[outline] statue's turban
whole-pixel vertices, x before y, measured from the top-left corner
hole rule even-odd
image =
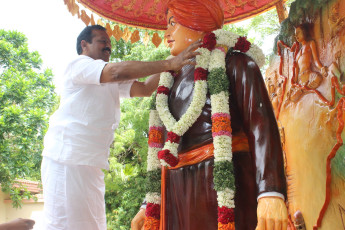
[[[170,0],[168,3],[168,10],[173,14],[176,21],[180,24],[191,29],[199,31],[210,32],[217,29],[222,28],[224,20],[224,15],[223,10],[218,0]]]

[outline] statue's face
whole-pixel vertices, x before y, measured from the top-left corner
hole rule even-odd
[[[191,44],[201,38],[205,35],[205,32],[193,30],[181,25],[181,24],[177,23],[170,11],[168,11],[167,20],[167,29],[165,33],[165,39],[166,37],[168,43],[171,50],[171,55],[176,56],[184,50]]]
[[[295,37],[298,42],[302,42],[306,39],[305,38],[303,31],[300,27],[297,27],[295,30]]]

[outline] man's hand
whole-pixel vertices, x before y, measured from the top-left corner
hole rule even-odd
[[[131,222],[131,230],[144,230],[145,213],[145,209],[140,209],[140,210],[136,215]]]
[[[196,63],[197,62],[189,60],[192,58],[201,53],[197,52],[193,52],[200,46],[201,46],[202,42],[203,41],[199,40],[190,45],[188,48],[183,51],[178,55],[170,59],[169,58],[171,67],[170,70],[178,71],[179,70],[185,65],[196,65]]]
[[[286,230],[287,228],[287,224],[288,220],[287,215],[287,210],[286,206],[284,202],[281,198],[275,197],[264,197],[260,198],[258,203],[257,212],[258,224],[256,230]]]
[[[0,224],[0,230],[26,230],[33,229],[33,227],[35,223],[35,221],[30,219],[25,219],[19,218],[14,220],[13,220],[9,222],[2,224]]]

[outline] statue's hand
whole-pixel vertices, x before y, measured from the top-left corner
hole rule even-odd
[[[144,229],[145,213],[145,209],[140,209],[140,210],[132,220],[131,223],[131,230],[142,230]]]
[[[281,198],[275,197],[263,197],[259,199],[258,203],[257,212],[258,224],[256,230],[286,230],[287,228],[287,221],[288,223],[287,214],[287,210],[286,206],[284,202]]]
[[[200,46],[201,46],[202,42],[203,41],[199,40],[193,43],[178,55],[170,59],[169,58],[170,64],[170,70],[178,71],[179,70],[185,65],[196,65],[196,63],[197,62],[189,60],[192,58],[201,53],[197,52],[193,52]]]

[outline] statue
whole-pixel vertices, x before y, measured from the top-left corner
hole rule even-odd
[[[276,114],[279,108],[279,105],[281,102],[283,84],[283,80],[278,77],[277,71],[273,71],[275,72],[265,79],[266,85],[268,92],[275,114]]]
[[[314,26],[310,23],[303,23],[295,28],[295,37],[296,41],[293,45],[290,50],[295,53],[294,58],[294,76],[293,80],[295,85],[293,85],[288,93],[288,97],[290,101],[294,102],[298,101],[305,91],[304,88],[310,89],[314,89],[318,88],[323,80],[323,77],[327,77],[327,67],[322,65],[319,59],[318,51],[314,40],[311,34],[312,26]],[[320,70],[321,74],[318,72],[312,70],[312,63]]]
[[[296,40],[300,43],[300,48],[297,52],[296,59],[297,65],[295,71],[295,76],[299,84],[303,86],[307,86],[312,89],[316,89],[321,83],[323,79],[321,78],[327,76],[327,68],[321,64],[315,42],[312,38],[310,31],[311,28],[308,28],[312,25],[306,23],[298,26],[295,30],[295,36]],[[312,71],[312,65],[311,67],[312,61],[321,72],[322,76],[321,76],[319,72]]]
[[[286,184],[284,170],[284,163],[279,132],[267,91],[258,65],[253,61],[258,55],[255,48],[245,38],[220,30],[223,24],[223,13],[218,1],[212,0],[171,0],[168,4],[168,12],[167,16],[168,28],[165,34],[172,55],[176,55],[197,39],[203,39],[204,45],[196,51],[200,53],[196,59],[196,66],[185,66],[177,73],[163,73],[157,91],[157,111],[152,112],[150,123],[148,169],[149,176],[146,213],[144,229],[189,230],[205,229],[209,230],[226,229],[252,230],[256,229],[287,229],[287,211],[284,201],[286,197]],[[134,222],[141,224],[144,214],[142,209],[132,221],[132,229],[137,229]],[[161,193],[156,188],[162,163]],[[166,142],[162,149],[163,129],[160,119],[164,122]],[[235,46],[226,47],[228,43]],[[158,154],[158,159],[153,159]],[[204,60],[210,59],[209,63]]]

